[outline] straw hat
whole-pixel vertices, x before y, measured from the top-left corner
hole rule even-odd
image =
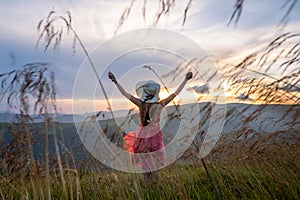
[[[159,98],[160,85],[156,82],[151,80],[147,81],[142,81],[137,83],[136,86],[136,93],[141,100],[148,103],[153,103],[158,102]]]

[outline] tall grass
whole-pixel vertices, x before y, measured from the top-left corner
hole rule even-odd
[[[68,185],[67,190],[69,199],[77,198],[90,199],[215,199],[213,188],[206,176],[204,168],[200,164],[188,165],[184,166],[182,165],[174,164],[160,171],[160,182],[155,185],[149,185],[146,187],[141,184],[140,174],[128,174],[116,171],[104,172],[102,170],[96,171],[78,171],[79,175],[70,173],[66,179]],[[300,190],[299,169],[299,160],[283,159],[274,155],[273,159],[268,161],[263,159],[257,158],[242,162],[229,159],[225,161],[217,162],[215,161],[207,163],[212,173],[222,199],[299,199]],[[48,178],[39,175],[31,184],[29,179],[22,179],[19,177],[9,182],[7,179],[1,178],[1,195],[3,199],[20,198],[25,197],[29,199],[38,198],[43,198],[47,195],[46,191]],[[63,182],[61,182],[59,174],[52,173],[49,179],[52,192],[51,197],[55,199],[64,199]],[[80,190],[76,189],[78,180],[80,183]],[[22,186],[27,189],[22,193],[21,190]],[[33,185],[37,191],[34,192]]]
[[[28,199],[31,194],[34,199],[44,197],[50,199],[52,198],[51,174],[54,166],[49,163],[55,161],[57,164],[57,168],[60,176],[57,180],[62,183],[61,187],[63,191],[63,196],[68,198],[67,184],[65,180],[65,169],[69,167],[68,162],[64,162],[64,167],[61,158],[61,153],[55,125],[52,121],[53,113],[57,113],[56,106],[56,89],[54,73],[51,71],[52,65],[48,63],[30,63],[25,65],[20,69],[1,74],[1,81],[2,99],[6,99],[7,104],[9,109],[19,110],[20,113],[16,115],[15,120],[8,124],[7,130],[2,129],[1,136],[8,133],[10,141],[1,141],[0,155],[1,161],[1,176],[3,183],[10,183],[8,187],[18,192],[19,198],[23,198]],[[44,160],[36,160],[33,147],[36,142],[34,138],[38,135],[44,136],[45,139]],[[56,150],[55,157],[50,158],[49,153],[49,134],[50,130],[53,135],[54,142]],[[44,129],[38,129],[32,117],[32,113],[36,114],[44,119]],[[11,183],[17,180],[21,183],[20,188],[14,187]]]

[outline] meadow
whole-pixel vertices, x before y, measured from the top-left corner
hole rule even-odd
[[[134,199],[300,199],[300,153],[298,119],[292,121],[299,111],[299,106],[272,105],[267,113],[266,108],[263,118],[288,109],[291,115],[285,118],[285,124],[295,124],[285,131],[281,126],[273,128],[271,133],[266,132],[271,129],[265,126],[255,130],[255,126],[246,124],[247,112],[242,113],[246,119],[236,117],[240,112],[229,112],[237,108],[241,109],[247,105],[232,104],[228,105],[229,113],[233,118],[227,117],[224,129],[220,139],[209,155],[202,160],[198,158],[198,147],[201,143],[201,137],[197,137],[189,149],[183,154],[179,160],[159,171],[159,182],[151,183],[144,185],[141,180],[141,174],[134,174],[122,172],[106,167],[88,153],[81,143],[73,123],[50,122],[46,123],[29,123],[25,126],[20,123],[1,123],[2,138],[1,149],[1,160],[0,195],[1,199]],[[111,119],[99,121],[100,125],[113,132],[115,128]],[[30,130],[32,134],[30,141],[26,137],[26,133],[20,130]],[[13,137],[12,131],[19,133],[18,137]],[[45,125],[49,127],[45,132]],[[296,112],[292,115],[292,109]],[[169,134],[167,130],[164,134]]]
[[[300,173],[299,144],[296,146],[279,149],[270,147],[269,152],[261,152],[246,159],[232,158],[226,158],[222,160],[217,160],[212,156],[206,159],[207,165],[212,181],[208,178],[205,170],[200,161],[196,162],[191,165],[184,165],[176,163],[165,168],[159,171],[160,178],[158,183],[146,185],[141,184],[141,174],[130,174],[109,169],[103,169],[96,160],[85,161],[84,165],[89,165],[89,170],[83,169],[70,169],[63,166],[63,180],[59,171],[52,165],[48,177],[45,171],[36,172],[23,170],[19,172],[2,172],[0,190],[1,199],[44,199],[48,197],[55,199],[299,199],[300,193]],[[18,173],[18,176],[12,176],[16,173]],[[91,166],[94,170],[90,170]]]

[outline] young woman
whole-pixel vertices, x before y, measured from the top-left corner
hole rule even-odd
[[[150,171],[150,172],[143,173],[143,179],[145,183],[149,182],[150,180],[156,182],[158,181],[158,176],[157,171],[151,172],[153,169],[157,169],[159,166],[163,166],[164,160],[164,146],[162,134],[160,127],[160,116],[162,109],[176,97],[181,91],[184,87],[187,81],[191,79],[193,75],[192,72],[187,73],[184,80],[173,94],[162,100],[159,99],[160,85],[154,81],[144,81],[137,83],[136,88],[136,92],[139,98],[137,98],[130,94],[126,92],[122,86],[118,82],[113,74],[109,71],[108,76],[116,85],[116,86],[121,93],[123,95],[138,107],[139,111],[139,120],[140,122],[137,131],[131,132],[124,137],[124,145],[125,149],[131,152],[136,153],[144,153],[155,152],[155,158],[151,159],[145,155],[145,157],[141,156],[136,156],[135,162],[145,171]]]

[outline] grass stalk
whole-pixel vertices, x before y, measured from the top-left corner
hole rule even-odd
[[[206,165],[205,160],[204,162],[204,158],[202,158],[200,159],[202,163],[208,178],[211,185],[212,185],[216,200],[217,199],[221,199],[220,196],[220,195],[215,182],[210,173],[207,166]]]

